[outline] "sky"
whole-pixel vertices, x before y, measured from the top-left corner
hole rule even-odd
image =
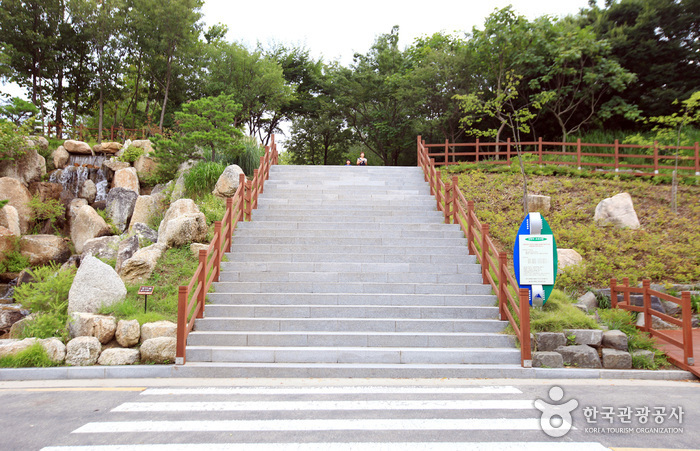
[[[588,5],[588,0],[429,0],[420,1],[369,0],[339,1],[298,0],[270,0],[263,2],[245,2],[226,0],[206,0],[202,10],[207,26],[222,22],[230,28],[226,39],[254,47],[259,41],[264,47],[272,43],[305,46],[314,58],[322,58],[327,62],[336,60],[345,65],[351,64],[353,53],[366,53],[378,35],[390,32],[394,25],[399,25],[399,44],[402,48],[411,44],[415,38],[441,31],[461,33],[470,32],[474,26],[481,28],[485,18],[495,10],[512,4],[516,12],[531,19],[544,15],[559,17],[577,13],[580,9]],[[263,5],[266,10],[261,14]]]

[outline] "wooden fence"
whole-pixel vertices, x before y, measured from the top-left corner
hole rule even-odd
[[[481,265],[484,283],[489,283],[497,295],[501,320],[508,320],[513,328],[521,346],[521,366],[530,368],[532,363],[530,333],[529,290],[520,288],[508,267],[507,253],[499,251],[489,235],[489,224],[481,224],[474,211],[474,202],[466,200],[458,185],[456,176],[452,177],[451,183],[444,183],[434,160],[430,155],[424,141],[418,135],[417,144],[418,165],[424,170],[425,180],[429,183],[431,192],[436,198],[438,210],[444,213],[445,223],[452,223],[460,225],[467,239],[469,255],[476,255]]]
[[[631,169],[630,174],[638,176],[657,176],[662,170],[666,171],[675,170],[675,164],[670,164],[669,160],[675,161],[675,156],[663,152],[668,149],[675,153],[677,147],[664,148],[657,142],[650,146],[622,144],[617,140],[612,144],[582,143],[580,139],[573,143],[555,142],[546,142],[542,140],[526,142],[511,142],[509,137],[506,142],[482,142],[478,139],[473,143],[459,143],[423,144],[430,158],[436,160],[436,166],[457,164],[467,161],[491,164],[509,164],[517,155],[516,145],[520,145],[523,155],[528,155],[528,162],[544,165],[560,165],[575,166],[580,171],[584,166],[604,172],[618,172]],[[693,146],[679,146],[677,151],[687,151],[693,155],[679,156],[678,176],[700,176],[700,146],[697,141]],[[643,148],[647,153],[639,154],[627,153],[631,150],[638,151]],[[583,149],[591,149],[595,152],[584,152]]]
[[[273,134],[270,146],[266,146],[264,156],[260,158],[260,167],[254,170],[253,179],[246,181],[245,175],[241,174],[239,180],[239,185],[233,197],[227,199],[225,212],[222,221],[216,221],[214,236],[208,248],[199,252],[199,264],[189,284],[179,287],[176,356],[176,364],[183,364],[187,361],[185,354],[187,338],[194,325],[195,319],[203,317],[206,296],[213,282],[217,282],[219,278],[221,261],[224,253],[230,251],[233,233],[238,222],[243,220],[250,221],[252,210],[257,208],[258,195],[262,193],[264,188],[264,183],[269,177],[270,166],[278,163],[278,154]]]
[[[669,360],[677,366],[684,369],[694,365],[691,297],[689,291],[683,291],[680,299],[670,295],[651,289],[649,280],[644,280],[641,288],[629,286],[629,278],[622,278],[622,285],[617,285],[617,280],[613,278],[610,282],[611,307],[644,314],[644,326],[640,328],[653,337],[658,338],[681,350],[683,355],[682,360],[675,358],[672,353],[667,353]],[[660,299],[680,305],[681,309],[681,320],[651,308],[651,296],[655,296]],[[672,334],[665,330],[658,330],[653,328],[653,316],[671,324],[681,327],[682,331],[681,340],[676,339]],[[630,301],[630,294],[641,294],[643,298],[643,306],[632,305]],[[623,300],[618,302],[618,294],[623,294]]]

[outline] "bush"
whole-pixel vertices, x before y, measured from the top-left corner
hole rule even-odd
[[[65,208],[61,201],[53,199],[42,200],[40,196],[34,195],[28,204],[31,210],[31,214],[30,218],[34,225],[33,228],[33,233],[38,233],[44,223],[48,222],[56,233],[58,231],[55,226],[57,219],[65,216]]]
[[[0,161],[13,161],[22,157],[26,152],[26,143],[25,136],[29,134],[27,127],[19,127],[8,121],[0,120]]]
[[[198,203],[198,207],[205,216],[206,217],[207,225],[211,225],[216,221],[222,221],[226,208],[226,204],[224,200],[208,192]]]
[[[184,181],[187,194],[192,197],[201,197],[211,192],[214,188],[218,179],[224,171],[226,166],[217,162],[210,162],[200,161],[192,168],[185,175]]]
[[[50,360],[45,350],[40,343],[36,343],[28,348],[16,354],[5,356],[0,358],[0,367],[5,368],[43,367],[49,367],[58,366],[60,363],[55,363]]]
[[[574,306],[571,300],[566,294],[559,290],[554,290],[542,309],[531,308],[531,329],[532,333],[543,332],[560,332],[566,329],[599,329],[596,321],[591,318]]]
[[[23,255],[17,250],[14,250],[3,254],[4,258],[0,263],[0,273],[8,272],[11,273],[17,273],[22,271],[30,266],[30,262],[29,258]]]
[[[144,149],[132,146],[131,146],[126,149],[118,159],[119,161],[133,163],[145,153]]]
[[[33,282],[25,283],[18,286],[15,290],[14,296],[16,301],[34,312],[42,312],[47,313],[66,310],[67,308],[68,294],[76,272],[75,268],[60,269],[60,265],[52,261],[49,265],[37,268],[29,271],[30,275],[34,278]]]

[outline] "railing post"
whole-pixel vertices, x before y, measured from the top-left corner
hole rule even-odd
[[[643,292],[644,314],[644,318],[645,322],[644,329],[646,332],[650,332],[652,328],[652,316],[650,311],[651,309],[651,298],[649,293],[650,285],[650,280],[646,279],[643,282]]]
[[[467,203],[467,231],[468,247],[468,251],[471,256],[475,254],[474,242],[473,244],[474,237],[473,228],[474,227],[472,218],[474,213],[474,201],[469,200]]]
[[[695,149],[695,174],[696,176],[700,176],[700,143],[696,141],[694,145]]]
[[[455,175],[452,178],[453,191],[452,194],[452,223],[456,224],[458,223],[459,201],[459,196],[457,195],[459,187],[458,183],[459,177]]]
[[[626,290],[623,294],[623,301],[626,305],[630,306],[630,295],[629,290]],[[629,288],[629,278],[626,277],[622,279],[622,281],[623,287],[628,288]]]
[[[658,174],[659,172],[659,150],[658,141],[655,140],[654,143],[653,157],[654,165],[654,174]]]
[[[531,342],[530,335],[530,315],[529,294],[529,290],[520,288],[519,291],[520,323],[520,331],[522,336],[520,337],[521,349],[521,366],[528,368],[532,367]]]
[[[479,158],[480,148],[480,144],[479,146],[480,141],[478,137],[477,137],[475,141],[475,153],[476,163],[479,163]]]
[[[188,292],[186,286],[179,286],[178,297],[178,309],[177,330],[176,353],[176,364],[180,365],[185,363],[185,354],[187,333],[186,329],[187,325],[187,304]]]
[[[499,307],[500,319],[504,322],[507,318],[505,311],[507,304],[506,288],[507,286],[506,281],[507,259],[507,254],[504,252],[499,252],[499,269],[498,274],[499,286],[498,295]]]
[[[239,186],[243,187],[241,191],[241,197],[239,203],[239,213],[236,219],[238,221],[245,219],[245,199],[246,183],[246,179],[245,174],[239,174]]]
[[[506,154],[507,158],[507,161],[510,165],[511,157],[511,139],[509,136],[507,139],[507,150]]]
[[[579,137],[577,140],[577,166],[578,170],[581,170],[582,169],[581,162],[581,140]]]
[[[454,185],[450,182],[451,183],[445,183],[444,211],[444,220],[445,224],[450,224],[450,217],[452,216],[453,196]]]
[[[617,279],[615,278],[611,278],[610,281],[610,290],[611,308],[617,308],[617,295],[616,291]]]
[[[231,248],[232,241],[232,237],[234,230],[233,204],[233,198],[229,197],[226,201],[226,220],[228,223],[228,236],[224,240],[226,253],[230,252]],[[245,175],[241,174],[243,177]]]
[[[448,139],[445,139],[444,150],[444,165],[446,165],[446,167],[449,163],[449,149],[448,145],[449,143]]]
[[[689,291],[684,291],[681,295],[682,318],[683,326],[684,359],[687,365],[694,365],[694,361],[692,337],[692,319],[691,296]]]
[[[222,255],[222,221],[215,221],[214,225],[215,229],[213,241],[215,242],[216,258],[212,269],[214,273],[212,281],[219,282],[220,268],[220,264]]]
[[[441,174],[440,170],[436,170],[435,183],[435,195],[437,203],[437,207],[438,211],[443,211],[444,213],[444,208],[442,208],[442,201],[443,195],[440,188]]]
[[[538,164],[541,165],[543,164],[543,139],[544,138],[540,137],[538,139]]]
[[[615,138],[614,145],[614,168],[615,172],[619,172],[619,140]]]
[[[208,290],[206,286],[207,278],[206,270],[207,260],[207,250],[201,249],[199,252],[199,265],[201,269],[199,276],[198,284],[201,287],[197,298],[197,305],[196,309],[197,313],[196,318],[203,318],[203,314],[206,295]]]
[[[248,179],[245,184],[245,207],[244,205],[246,221],[251,221],[252,207],[252,182]]]
[[[487,283],[487,275],[489,271],[489,267],[488,256],[489,255],[487,242],[489,234],[489,224],[482,224],[481,237],[481,259],[482,275],[483,283]]]

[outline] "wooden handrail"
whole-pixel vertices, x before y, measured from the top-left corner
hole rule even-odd
[[[525,148],[522,153],[536,155],[538,160],[531,163],[542,165],[553,165],[576,166],[579,170],[583,167],[609,168],[608,172],[619,173],[621,169],[646,169],[646,172],[632,172],[631,175],[640,176],[651,176],[658,175],[661,169],[675,170],[675,165],[663,164],[667,160],[676,160],[676,155],[661,155],[659,149],[684,150],[692,151],[693,155],[681,155],[677,157],[680,162],[690,162],[690,164],[678,166],[679,176],[700,176],[700,145],[697,141],[693,146],[660,146],[658,142],[648,145],[621,144],[617,139],[613,144],[593,143],[581,143],[580,138],[575,142],[562,142],[544,141],[540,138],[536,141],[513,142],[509,139],[505,142],[481,142],[477,139],[475,143],[453,143],[427,144],[421,141],[425,154],[418,159],[419,166],[424,166],[424,162],[430,161],[431,166],[453,165],[463,163],[455,157],[467,157],[475,162],[487,164],[511,164],[511,147],[517,145]],[[594,153],[581,151],[584,147],[610,149],[611,153]],[[582,162],[582,157],[592,157],[602,159],[610,158],[610,162]],[[548,155],[566,157],[572,161],[558,161],[544,159]],[[645,149],[648,154],[630,154],[623,152],[628,149]],[[651,164],[636,164],[627,162],[627,159],[640,159]],[[490,160],[486,158],[506,155],[506,160]],[[546,150],[544,146],[552,147],[559,150]],[[506,152],[499,149],[506,144]],[[567,147],[572,148],[570,152],[566,151]],[[437,162],[432,157],[440,158]]]
[[[431,194],[435,195],[438,211],[444,212],[445,222],[460,225],[467,240],[468,251],[470,255],[476,255],[482,267],[482,278],[484,283],[490,284],[497,295],[501,320],[509,320],[521,345],[521,366],[531,368],[532,362],[530,338],[529,291],[519,287],[507,264],[507,254],[499,251],[489,236],[489,226],[480,222],[474,211],[474,201],[468,201],[459,188],[457,177],[453,177],[450,184],[446,184],[441,178],[435,162],[428,152],[428,147],[419,135],[417,141],[417,165],[423,169],[425,181],[429,183]],[[489,145],[489,143],[479,143],[479,145]],[[444,143],[440,147],[449,145]],[[444,152],[448,147],[443,147]]]
[[[206,296],[212,284],[219,280],[221,261],[224,253],[230,251],[232,242],[232,236],[238,222],[246,220],[250,221],[252,209],[257,208],[258,194],[263,192],[264,181],[269,178],[270,167],[278,162],[279,157],[273,135],[269,146],[265,147],[264,155],[260,160],[260,167],[254,171],[254,179],[246,181],[244,173],[239,176],[239,185],[232,198],[226,199],[226,209],[221,222],[216,220],[213,240],[208,247],[199,251],[199,264],[187,286],[180,286],[178,293],[178,312],[177,329],[176,364],[183,364],[187,361],[185,354],[187,338],[193,327],[196,318],[202,318],[204,313]]]
[[[651,289],[651,282],[647,279],[643,280],[642,287],[630,287],[628,278],[622,278],[622,285],[617,285],[617,279],[611,278],[610,283],[611,307],[644,314],[644,326],[636,326],[651,336],[660,338],[683,351],[683,362],[678,362],[681,367],[694,364],[692,332],[692,309],[690,291],[683,291],[680,298]],[[651,295],[681,306],[681,319],[674,318],[651,308]],[[682,341],[676,340],[662,330],[654,329],[653,324],[653,316],[682,328]],[[641,294],[643,298],[643,306],[638,306],[631,305],[630,294]],[[622,302],[617,299],[618,293],[623,295]]]

